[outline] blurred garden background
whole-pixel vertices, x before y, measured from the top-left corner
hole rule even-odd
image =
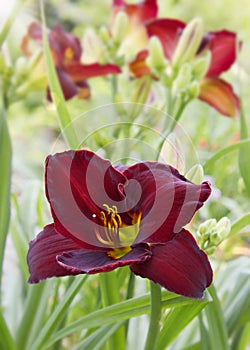
[[[27,284],[29,273],[26,259],[29,243],[46,223],[51,222],[51,216],[44,192],[44,163],[47,155],[69,149],[60,127],[57,106],[47,100],[43,80],[40,88],[32,60],[24,54],[21,48],[22,41],[33,21],[41,21],[41,7],[39,1],[0,1],[0,29],[1,33],[0,72],[2,97],[0,106],[2,114],[0,140],[1,211],[0,240],[3,262],[1,281],[0,310],[0,350],[91,349],[115,349],[110,340],[120,327],[126,327],[127,342],[118,349],[143,349],[147,333],[149,308],[149,288],[147,280],[136,278],[131,305],[98,314],[102,309],[100,292],[97,275],[47,280],[36,285]],[[161,154],[164,160],[176,167],[185,175],[195,164],[202,164],[204,171],[204,179],[211,182],[213,190],[211,197],[189,226],[192,233],[197,235],[199,225],[209,219],[216,219],[215,223],[227,216],[230,222],[230,227],[225,238],[209,256],[214,272],[214,284],[217,294],[205,292],[205,304],[194,304],[186,297],[178,297],[164,309],[161,324],[163,330],[156,349],[250,350],[250,145],[249,141],[250,129],[250,2],[246,0],[209,1],[181,0],[158,0],[158,17],[176,18],[188,23],[196,16],[203,20],[205,32],[225,29],[237,33],[237,38],[241,43],[236,62],[223,75],[223,79],[230,83],[241,101],[241,114],[234,117],[223,116],[217,110],[197,99],[188,104],[170,142],[171,148]],[[153,93],[144,100],[138,95],[138,81],[123,75],[117,77],[118,91],[115,97],[112,93],[112,76],[96,77],[88,80],[91,93],[90,99],[70,98],[65,104],[77,133],[79,148],[87,147],[105,157],[116,154],[113,160],[126,158],[123,147],[120,155],[118,136],[126,137],[126,132],[117,135],[104,126],[109,122],[116,123],[114,113],[120,114],[118,123],[126,122],[126,111],[136,110],[139,102],[149,106],[146,110],[139,108],[136,118],[139,123],[155,131],[144,138],[138,149],[133,150],[132,159],[145,160],[155,154],[156,136],[166,109],[165,92],[155,79],[151,82],[150,89]],[[112,0],[93,1],[89,0],[44,1],[46,25],[51,29],[58,24],[79,38],[83,48],[82,60],[88,61],[88,50],[98,51],[93,43],[93,33],[100,33],[100,27],[110,27]],[[129,279],[128,271],[124,268],[125,272],[118,271],[116,275],[120,285],[121,300],[125,301]],[[138,134],[138,129],[132,131],[130,137],[134,140]],[[113,142],[116,148],[114,153],[107,151]],[[10,203],[8,198],[8,178],[10,182]],[[11,153],[12,157],[10,173],[8,162]],[[154,150],[144,149],[144,143]],[[8,202],[10,206],[10,216],[8,222]],[[115,113],[112,106],[116,104]],[[6,130],[8,124],[9,138]]]

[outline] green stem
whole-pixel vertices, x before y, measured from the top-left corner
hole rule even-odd
[[[117,283],[117,277],[115,271],[113,271],[106,273],[102,273],[99,275],[100,279],[100,283],[102,300],[103,307],[106,307],[120,302],[119,291]],[[109,350],[125,350],[125,327],[120,327],[107,342],[107,346],[106,349]]]
[[[147,336],[146,343],[144,349],[145,350],[154,350],[156,347],[156,343],[158,336],[160,328],[161,312],[161,290],[160,286],[151,281],[150,283],[151,297],[150,322]]]
[[[134,272],[133,274],[130,270],[130,274],[128,284],[127,293],[126,298],[127,300],[132,298],[134,296],[135,284],[135,277]],[[127,337],[129,323],[129,319],[127,322],[126,320],[125,327],[125,333]]]
[[[118,86],[117,77],[116,75],[112,75],[111,80],[112,97],[112,101],[115,102],[116,98],[117,90]]]

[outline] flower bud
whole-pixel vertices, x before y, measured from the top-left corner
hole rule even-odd
[[[191,65],[188,63],[186,63],[182,65],[179,71],[177,78],[174,80],[173,85],[173,93],[176,94],[177,94],[186,90],[191,81],[192,77],[192,72]]]
[[[147,59],[147,63],[150,68],[154,71],[158,71],[159,73],[166,68],[167,62],[165,58],[164,53],[161,42],[160,41],[156,36],[152,36],[154,37],[150,38],[149,45],[149,56]]]
[[[211,52],[207,50],[205,54],[201,57],[194,60],[192,68],[192,72],[195,79],[199,81],[204,77],[210,65],[211,59]]]
[[[101,62],[102,59],[105,54],[106,49],[102,41],[96,33],[92,28],[88,28],[85,32],[83,39],[84,54],[84,58],[88,63],[97,62],[95,61]]]
[[[132,91],[131,100],[132,104],[131,105],[128,109],[128,116],[130,121],[132,121],[139,115],[142,110],[143,109],[148,97],[151,86],[151,78],[148,76],[144,76],[140,78],[135,80],[134,87]]]
[[[226,217],[224,217],[220,219],[217,224],[216,227],[218,234],[221,236],[222,240],[226,238],[229,234],[231,230],[231,221]]]
[[[184,173],[185,171],[185,154],[183,148],[183,146],[177,137],[174,133],[170,133],[166,139],[165,140],[161,149],[158,161],[161,162],[166,163],[176,168],[181,172],[179,173]]]
[[[201,184],[202,181],[204,176],[204,172],[203,168],[201,164],[196,164],[186,173],[185,177],[192,182],[196,184]]]
[[[229,219],[226,217],[221,218],[218,222],[214,219],[210,219],[201,224],[198,229],[197,236],[197,240],[202,249],[206,250],[207,254],[212,254],[215,250],[216,247],[227,237],[230,232],[231,228],[231,224]]]
[[[194,18],[184,29],[179,40],[173,56],[172,63],[174,67],[178,67],[182,65],[183,63],[191,60],[195,55],[196,54],[202,40],[203,32],[203,23],[201,19],[199,18]]]
[[[108,28],[106,26],[102,26],[99,31],[99,35],[101,40],[105,43],[109,43],[110,41],[110,34]]]
[[[114,22],[111,32],[112,32],[113,39],[115,43],[120,44],[124,39],[127,33],[128,29],[128,24],[129,22],[128,17],[126,13],[122,11],[120,11],[116,16]]]
[[[194,99],[198,97],[200,93],[200,85],[198,81],[194,80],[195,81],[192,81],[190,85],[188,87],[187,91],[190,99]]]

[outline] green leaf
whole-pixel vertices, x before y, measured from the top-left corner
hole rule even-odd
[[[72,333],[82,329],[86,329],[103,326],[106,324],[109,324],[117,322],[146,314],[148,314],[150,310],[150,296],[151,295],[147,294],[142,296],[133,298],[104,308],[96,311],[74,322],[57,332],[58,333],[53,334],[53,338],[49,339],[45,345],[44,343],[44,349],[51,347],[56,341],[65,337]],[[174,307],[176,308],[182,306],[193,304],[194,300],[189,298],[181,297],[167,291],[162,293],[162,307],[169,308]],[[201,301],[197,301],[197,303],[206,304],[208,301],[205,299]]]
[[[46,30],[46,24],[43,6],[43,1],[41,1],[41,10],[43,29],[43,42],[45,58],[46,63],[48,72],[48,76],[50,89],[52,98],[55,105],[58,117],[58,120],[61,131],[69,147],[75,149],[79,147],[79,143],[72,123],[70,115],[67,108],[66,102],[64,98],[62,90],[59,82],[54,64],[49,45],[48,38]]]
[[[3,27],[0,30],[0,48],[1,48],[8,35],[11,28],[20,10],[23,5],[24,1],[16,1],[15,5],[11,12],[10,11],[10,15],[6,20]]]
[[[208,289],[213,300],[213,301],[206,306],[205,313],[207,319],[208,327],[209,341],[210,339],[211,349],[221,349],[225,350],[229,349],[228,337],[225,318],[222,310],[220,302],[217,296],[216,291],[212,284]]]
[[[250,164],[249,160],[250,148],[250,144],[245,144],[245,145],[241,147],[239,151],[239,155],[238,159],[240,172],[245,184],[247,192],[250,198]],[[241,140],[244,140],[248,138],[248,131],[246,122],[243,109],[242,108],[240,121],[241,131]]]
[[[87,278],[87,275],[75,277],[74,281],[69,288],[65,294],[63,300],[58,304],[53,312],[48,319],[45,325],[41,327],[34,342],[30,348],[34,349],[41,349],[46,342],[53,333],[53,332],[60,322],[66,315],[70,304],[77,293]]]
[[[26,299],[25,309],[22,317],[20,323],[20,325],[17,331],[16,342],[18,350],[22,350],[26,349],[26,346],[30,340],[34,335],[34,327],[38,322],[38,327],[41,326],[44,320],[44,314],[45,314],[48,301],[48,293],[51,289],[51,284],[47,282],[42,282],[36,285],[30,286],[28,295]]]
[[[0,116],[0,165],[1,163],[0,172],[1,185],[0,188],[0,289],[1,291],[2,270],[6,239],[8,232],[9,223],[10,217],[10,193],[11,171],[11,166],[12,152],[11,141],[8,128],[7,122],[5,118],[5,114],[3,110]]]
[[[156,347],[157,350],[164,350],[167,346],[173,342],[173,341],[178,335],[191,321],[194,317],[198,315],[203,308],[209,303],[209,299],[206,297],[201,300],[192,300],[191,298],[189,304],[178,308],[173,308],[167,316],[160,333]]]
[[[203,164],[204,172],[207,173],[211,173],[216,162],[227,155],[234,151],[238,151],[241,147],[250,146],[250,140],[249,138],[240,141],[234,144],[228,146],[220,150],[215,153]]]
[[[83,350],[81,349],[88,350],[93,350],[93,349],[97,350],[101,349],[101,348],[110,337],[122,326],[123,322],[119,322],[113,325],[106,325],[98,329],[94,332],[88,337],[82,341],[78,343],[78,345],[73,349],[76,350]]]
[[[231,236],[239,232],[244,228],[249,225],[250,225],[250,213],[246,214],[237,220],[232,224],[230,232],[228,236]]]
[[[0,349],[7,350],[15,350],[16,348],[12,337],[10,333],[7,325],[2,314],[1,309],[0,312],[0,335],[1,333],[0,340]]]

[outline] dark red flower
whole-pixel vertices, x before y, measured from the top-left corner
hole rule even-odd
[[[68,100],[76,95],[80,98],[90,98],[90,90],[87,81],[87,79],[94,77],[102,76],[110,74],[117,74],[121,72],[118,66],[111,64],[106,64],[102,65],[98,63],[88,64],[82,64],[81,61],[82,50],[80,40],[75,36],[63,30],[61,26],[57,24],[48,34],[48,38],[51,51],[59,80],[65,99]],[[21,46],[22,51],[26,55],[30,55],[31,53],[29,48],[30,38],[42,45],[42,28],[40,23],[36,22],[32,22],[28,28],[28,32],[24,37]],[[50,90],[47,90],[47,98],[51,100]]]
[[[87,150],[65,152],[48,157],[46,161],[46,195],[51,207],[54,223],[44,227],[43,231],[31,242],[27,258],[30,272],[29,283],[36,283],[49,277],[82,274],[91,274],[110,271],[118,267],[128,265],[135,274],[148,278],[173,292],[190,297],[201,298],[204,290],[212,282],[212,271],[206,254],[200,250],[193,236],[184,227],[210,195],[211,190],[207,182],[197,185],[190,182],[171,166],[155,162],[147,162],[137,163],[131,166],[113,166],[110,162]]]
[[[234,116],[240,113],[240,101],[238,97],[234,92],[230,84],[220,78],[221,74],[229,69],[236,59],[237,47],[237,37],[235,33],[225,30],[214,32],[208,32],[203,38],[201,45],[197,52],[196,57],[200,57],[205,50],[209,50],[211,54],[211,61],[205,76],[201,81],[200,86],[200,92],[199,99],[205,101],[224,115],[229,116]],[[150,37],[157,36],[161,42],[166,58],[171,62],[180,37],[186,25],[186,23],[176,19],[164,18],[166,19],[156,19],[147,23],[146,25],[149,38]],[[140,61],[139,69],[143,66],[146,72],[146,56],[144,59],[144,65],[139,55],[133,63],[132,63],[131,70],[135,76],[141,76],[141,69],[138,71],[136,70],[138,57],[139,57]]]

